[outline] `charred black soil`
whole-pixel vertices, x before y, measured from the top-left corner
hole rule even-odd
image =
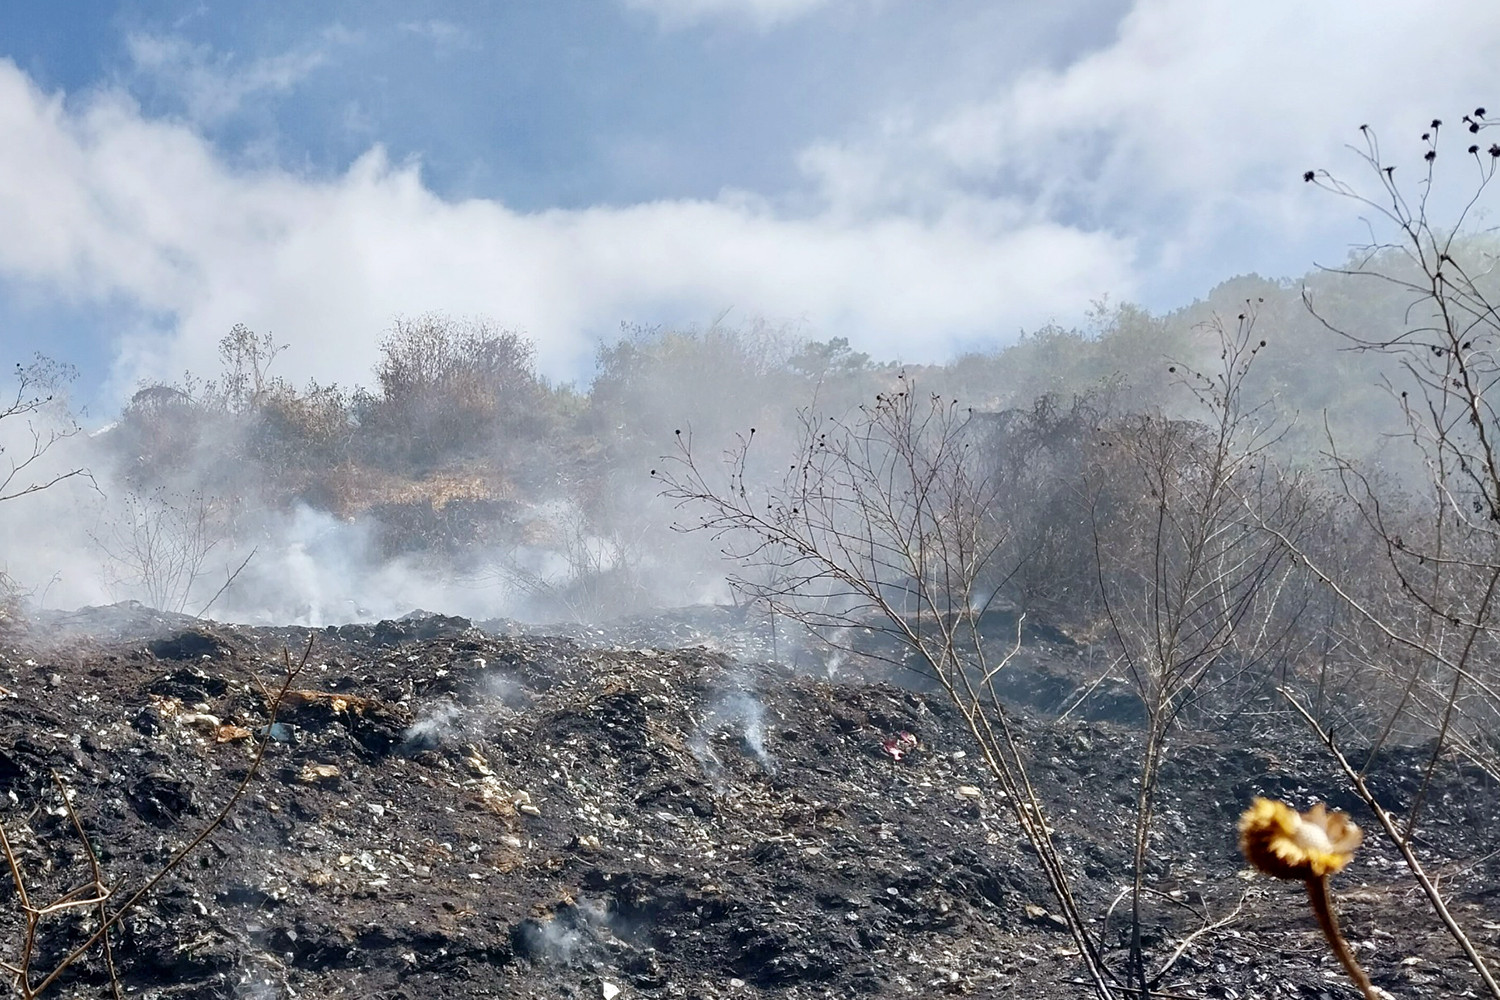
[[[139,997],[544,997],[799,998],[866,996],[1083,997],[1091,995],[1043,880],[953,710],[938,694],[870,679],[857,661],[830,665],[800,649],[796,669],[771,663],[767,636],[723,611],[693,611],[544,638],[511,626],[435,616],[319,630],[222,627],[123,605],[54,618],[0,649],[0,816],[35,900],[46,901],[90,881],[88,861],[50,775],[67,786],[118,903],[214,817],[269,736],[264,764],[226,824],[148,896],[112,940],[120,980]],[[1400,997],[1476,995],[1477,983],[1365,809],[1345,791],[1324,751],[1278,716],[1248,711],[1208,729],[1181,728],[1165,773],[1148,882],[1146,943],[1164,997],[1353,997],[1294,886],[1247,874],[1235,844],[1235,819],[1255,793],[1346,808],[1368,832],[1366,846],[1334,885],[1344,927],[1376,983]],[[1065,637],[1036,633],[1014,665],[1012,714],[1080,899],[1115,968],[1124,969],[1138,734],[1126,696],[1101,684],[1060,722],[1053,713],[1084,691]],[[1418,850],[1481,950],[1497,955],[1500,797],[1481,773],[1444,761],[1427,796]],[[1418,747],[1384,753],[1370,769],[1377,789],[1396,807],[1410,805],[1428,762]],[[45,920],[33,966],[42,973],[93,918],[88,907]],[[60,996],[108,996],[104,961],[92,954],[54,988]],[[274,727],[267,729],[267,694],[312,638],[311,655]],[[0,958],[16,962],[25,938],[11,888],[6,888]],[[897,761],[883,745],[905,731],[918,747]]]

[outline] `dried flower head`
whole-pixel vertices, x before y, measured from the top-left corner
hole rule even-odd
[[[1347,865],[1362,840],[1363,833],[1343,812],[1330,812],[1320,803],[1305,813],[1301,813],[1281,802],[1257,797],[1239,821],[1240,847],[1250,863],[1260,870],[1275,877],[1307,881],[1339,872]]]

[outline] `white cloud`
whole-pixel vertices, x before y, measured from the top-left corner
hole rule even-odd
[[[735,19],[748,22],[762,30],[795,20],[830,2],[830,0],[625,0],[627,6],[652,12],[668,27],[681,27],[715,19]]]
[[[239,111],[246,99],[260,95],[288,93],[300,82],[327,62],[327,53],[321,44],[273,56],[258,58],[240,66],[232,56],[217,53],[207,44],[195,44],[179,36],[132,33],[126,39],[127,50],[136,72],[152,78],[179,95],[189,118],[196,122],[211,123],[227,118]]]
[[[818,145],[804,155],[803,164],[831,202],[847,212],[880,211],[999,188],[1029,202],[1038,214],[1156,238],[1161,256],[1145,263],[1164,272],[1210,255],[1223,274],[1264,266],[1276,246],[1304,251],[1322,226],[1350,234],[1348,207],[1328,198],[1310,198],[1299,179],[1304,168],[1329,167],[1354,176],[1359,167],[1342,148],[1366,121],[1380,129],[1389,149],[1421,153],[1414,140],[1432,116],[1455,118],[1493,95],[1493,55],[1500,51],[1500,22],[1486,0],[1420,6],[1397,0],[1352,0],[1314,5],[1288,0],[1246,4],[1225,0],[1138,0],[1110,44],[1064,66],[1032,69],[1008,84],[927,117],[887,116],[865,134]]]
[[[288,375],[367,382],[380,335],[394,316],[435,310],[488,317],[535,337],[544,369],[568,377],[588,361],[598,335],[612,335],[621,319],[651,322],[704,319],[732,306],[738,314],[802,320],[818,336],[844,335],[878,356],[922,360],[946,356],[958,341],[1038,325],[1103,293],[1130,294],[1129,242],[1029,217],[1020,208],[957,200],[926,216],[893,213],[788,215],[760,199],[729,193],[715,200],[668,200],[626,207],[518,213],[490,200],[445,201],[424,186],[416,164],[391,164],[377,147],[336,178],[314,181],[273,170],[232,170],[199,135],[180,124],[145,119],[128,100],[104,95],[76,110],[40,92],[12,63],[0,62],[0,222],[0,272],[88,302],[122,299],[165,318],[161,329],[127,335],[119,363],[119,388],[138,378],[214,369],[216,340],[239,321],[293,344],[284,361]]]
[[[430,19],[425,21],[404,22],[398,26],[401,31],[426,39],[440,52],[459,50],[477,50],[481,47],[478,39],[473,32],[455,23],[438,19]]]

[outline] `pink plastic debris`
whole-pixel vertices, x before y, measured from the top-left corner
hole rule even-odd
[[[911,732],[903,731],[896,736],[885,740],[882,744],[883,751],[896,761],[900,761],[908,754],[918,748],[919,741]]]

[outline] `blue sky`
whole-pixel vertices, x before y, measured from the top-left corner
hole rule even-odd
[[[818,339],[839,335],[878,357],[932,361],[1054,321],[1077,323],[1101,295],[1170,309],[1239,272],[1292,275],[1341,256],[1361,230],[1352,207],[1304,188],[1300,171],[1314,165],[1358,172],[1342,145],[1367,121],[1412,157],[1424,122],[1492,103],[1500,14],[1489,0],[1445,3],[1170,0],[508,0],[504,2],[91,2],[0,6],[0,339],[6,361],[39,349],[80,367],[78,397],[107,412],[142,381],[214,370],[216,340],[238,321],[288,342],[282,375],[364,383],[392,318],[434,311],[484,317],[534,337],[543,369],[556,379],[586,378],[595,346],[625,322],[647,324],[765,319]]]

